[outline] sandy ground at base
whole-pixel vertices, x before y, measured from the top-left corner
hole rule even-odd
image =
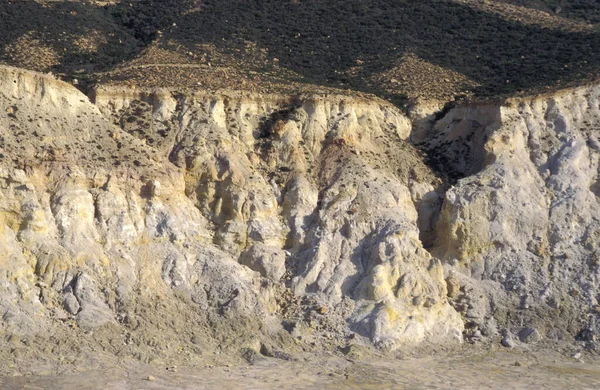
[[[448,357],[430,357],[355,361],[335,356],[301,357],[293,361],[264,358],[251,365],[231,366],[173,367],[131,365],[85,372],[65,372],[60,375],[39,375],[15,374],[20,376],[0,378],[0,388],[8,390],[15,389],[226,389],[263,389],[267,388],[288,389],[421,389],[596,389],[600,388],[600,364],[596,361],[584,361],[548,352],[516,351],[477,352],[471,355]]]

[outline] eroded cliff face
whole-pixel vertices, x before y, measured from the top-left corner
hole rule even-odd
[[[312,97],[245,96],[233,93],[216,96],[128,95],[126,91],[98,90],[95,99],[99,108],[122,123],[146,110],[152,117],[154,129],[150,129],[142,136],[164,150],[171,162],[185,171],[186,194],[211,224],[213,243],[265,278],[280,282],[283,276],[296,296],[311,296],[330,311],[343,306],[342,317],[349,320],[350,328],[379,344],[394,347],[403,342],[417,342],[426,339],[460,339],[461,321],[445,301],[445,287],[440,263],[423,250],[419,237],[417,208],[425,204],[423,197],[433,190],[436,179],[405,140],[410,134],[410,123],[394,108],[383,102],[372,102],[338,96]],[[158,142],[153,139],[152,131],[166,135]]]
[[[167,91],[150,92],[105,88],[96,90],[93,104],[75,88],[46,76],[6,68],[0,72],[2,147],[0,215],[2,254],[1,282],[6,292],[0,299],[4,334],[36,338],[40,344],[51,333],[67,349],[77,342],[112,353],[137,356],[143,360],[170,359],[231,346],[238,349],[261,342],[269,348],[288,349],[344,346],[352,333],[386,349],[423,340],[460,342],[463,323],[457,312],[447,303],[442,263],[425,251],[419,238],[419,225],[431,227],[430,220],[420,221],[418,210],[430,208],[431,194],[440,183],[406,140],[411,132],[410,122],[389,103],[337,96],[256,96],[233,93],[181,95]],[[174,342],[180,347],[169,351]]]
[[[475,332],[479,326],[489,332],[499,328],[507,338],[513,334],[526,341],[535,326],[535,340],[544,337],[551,340],[572,339],[573,334],[582,341],[593,342],[598,331],[600,256],[599,154],[600,150],[600,87],[589,86],[531,99],[508,101],[501,105],[487,105],[452,109],[430,129],[426,148],[444,157],[440,159],[450,177],[462,178],[446,193],[437,228],[437,240],[432,253],[443,261],[453,283],[463,286],[463,291],[456,291],[457,307],[463,311]]]
[[[190,361],[194,356],[226,350],[292,350],[345,347],[350,342],[372,344],[385,349],[422,342],[461,342],[464,333],[470,339],[524,333],[530,341],[533,325],[541,337],[564,337],[597,330],[592,312],[598,303],[599,187],[598,165],[599,87],[583,88],[548,97],[490,105],[455,108],[414,124],[387,102],[354,97],[255,95],[236,92],[186,93],[99,87],[90,100],[72,86],[41,75],[3,67],[0,72],[0,147],[0,283],[5,292],[0,297],[1,329],[13,355],[23,359],[36,352],[19,341],[31,337],[44,353],[91,354],[100,352],[147,361]],[[544,316],[568,316],[580,316],[556,326]],[[424,140],[421,153],[408,141]]]

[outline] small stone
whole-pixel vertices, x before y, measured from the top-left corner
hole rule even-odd
[[[501,341],[501,345],[507,348],[511,348],[511,349],[515,347],[515,343],[511,336],[510,335],[505,335],[502,339]]]
[[[579,290],[578,290],[574,288],[573,288],[569,291],[569,295],[573,296],[571,297],[575,297],[579,296]]]
[[[253,349],[249,348],[245,348],[242,352],[242,355],[246,361],[250,364],[255,364],[258,358],[258,352]]]
[[[514,364],[514,366],[519,367],[523,365],[518,361],[517,360]]]
[[[447,289],[447,293],[448,297],[453,298],[459,297],[458,296],[461,288],[460,283],[458,279],[454,274],[450,274],[446,280]]]
[[[151,197],[157,197],[160,195],[161,183],[157,180],[156,179],[152,179],[147,182],[145,187],[147,194]]]
[[[74,315],[78,313],[80,309],[80,305],[78,299],[71,293],[66,293],[63,302],[63,306],[68,313]]]
[[[6,111],[7,115],[12,116],[14,116],[17,111],[18,110],[16,106],[10,106],[6,108]]]
[[[581,355],[582,357],[581,353],[577,352],[579,353],[575,353],[572,357],[577,360],[581,359]]]
[[[528,327],[527,328],[523,328],[519,333],[519,337],[520,341],[521,341],[528,344],[537,342],[541,340],[542,338],[541,334],[538,332],[536,328],[532,328]]]
[[[148,381],[155,381],[156,379],[154,376],[150,375],[145,379]]]

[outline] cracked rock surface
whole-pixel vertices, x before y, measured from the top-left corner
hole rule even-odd
[[[599,169],[600,87],[592,85],[543,96],[443,109],[422,108],[410,118],[384,100],[328,94],[312,95],[253,94],[234,91],[203,92],[99,86],[88,97],[70,85],[49,76],[8,67],[0,67],[0,261],[2,361],[23,365],[34,359],[65,362],[133,358],[146,363],[188,363],[222,354],[233,360],[260,354],[287,359],[293,351],[341,351],[375,347],[388,352],[424,342],[439,345],[481,341],[532,344],[580,339],[592,350],[596,344],[598,308],[600,205]]]

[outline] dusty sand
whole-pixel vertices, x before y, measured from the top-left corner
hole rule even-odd
[[[28,376],[0,378],[0,388],[5,389],[214,389],[218,388],[245,389],[277,388],[282,389],[334,389],[341,388],[364,389],[415,388],[442,389],[480,389],[484,388],[503,389],[596,389],[600,387],[600,364],[596,361],[583,362],[549,352],[545,353],[525,351],[499,351],[491,353],[484,352],[462,357],[437,357],[372,360],[358,362],[334,356],[306,357],[291,362],[264,357],[253,365],[232,366],[179,367],[174,370],[166,367],[133,365],[80,373],[70,372],[55,376]],[[155,380],[148,380],[151,375]]]

